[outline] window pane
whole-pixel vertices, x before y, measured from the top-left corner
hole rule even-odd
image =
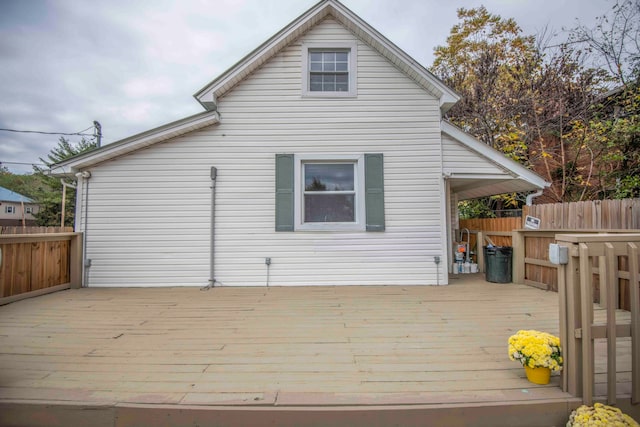
[[[313,91],[322,91],[322,75],[316,74],[311,74],[310,77],[310,90]]]
[[[349,92],[348,76],[349,70],[349,52],[341,51],[309,51],[309,91],[316,92]]]
[[[346,74],[342,74],[340,75],[336,75],[336,90],[339,91],[348,91],[348,75]]]
[[[305,222],[355,222],[355,195],[351,194],[306,194],[304,202],[305,206]]]
[[[323,91],[331,92],[335,92],[336,90],[336,86],[334,81],[333,80],[329,81],[326,81],[329,79],[325,79],[325,80],[323,83]]]
[[[335,52],[323,52],[323,61],[326,62],[335,62]]]
[[[354,165],[350,163],[341,164],[304,164],[305,187],[305,191],[354,191],[355,187],[354,182]]]
[[[336,83],[347,83],[348,81],[348,74],[336,74]]]

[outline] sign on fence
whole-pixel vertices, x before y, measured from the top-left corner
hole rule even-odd
[[[532,216],[527,215],[525,219],[525,228],[528,229],[539,229],[540,227],[540,219]]]

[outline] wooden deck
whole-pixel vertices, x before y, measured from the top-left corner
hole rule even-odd
[[[69,290],[0,306],[0,425],[88,425],[99,426],[180,425],[424,425],[426,418],[435,425],[563,425],[579,402],[559,389],[559,376],[554,376],[550,385],[538,386],[528,382],[520,365],[507,359],[507,338],[519,329],[539,329],[558,334],[558,294],[520,285],[486,283],[481,275],[455,276],[448,287],[366,287],[218,288],[205,291],[196,288],[92,289]]]

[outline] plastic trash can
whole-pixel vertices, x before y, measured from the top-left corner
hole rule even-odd
[[[485,246],[483,249],[485,261],[485,273],[487,282],[500,283],[508,283],[512,282],[512,258],[513,248],[508,246],[495,246],[489,247]]]

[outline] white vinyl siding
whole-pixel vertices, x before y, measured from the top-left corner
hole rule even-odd
[[[208,284],[211,192],[210,167],[217,166],[215,253],[215,278],[225,286],[265,286],[266,278],[265,257],[271,257],[269,285],[424,285],[437,283],[434,256],[444,257],[445,238],[442,234],[442,178],[439,101],[335,21],[327,19],[289,46],[218,101],[221,123],[91,168],[86,257],[93,259],[89,274],[89,286],[202,286]],[[276,232],[274,225],[275,199],[275,153],[288,153],[336,156],[358,153],[384,153],[385,232],[373,233],[362,230],[331,232]],[[328,44],[332,42],[357,43],[358,63],[357,98],[314,98],[301,96],[301,43]],[[446,281],[441,265],[439,284]]]
[[[465,174],[469,173],[480,174],[504,174],[505,170],[497,165],[493,162],[485,158],[444,133],[442,136],[443,152],[443,168],[444,172]],[[468,165],[473,165],[472,169]]]

